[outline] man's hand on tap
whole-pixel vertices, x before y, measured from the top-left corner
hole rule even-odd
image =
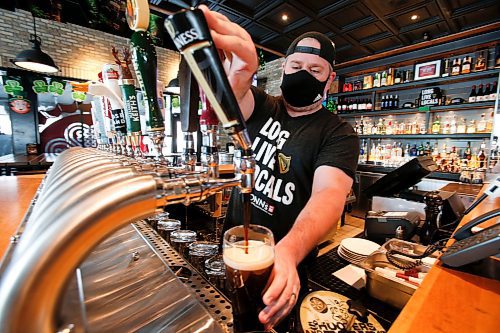
[[[226,58],[223,62],[228,78],[243,115],[245,119],[248,119],[254,107],[254,100],[250,88],[253,76],[258,68],[258,59],[254,43],[247,31],[237,24],[233,23],[225,16],[219,13],[211,11],[204,4],[199,7],[204,13],[213,39],[217,48],[223,50]]]

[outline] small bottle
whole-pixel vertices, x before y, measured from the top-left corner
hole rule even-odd
[[[398,84],[402,83],[402,75],[401,71],[396,71],[394,80],[394,84]]]
[[[491,133],[493,129],[493,122],[494,116],[494,112],[493,110],[490,114],[490,116],[487,121],[486,126],[486,131],[487,133]]]
[[[471,71],[472,62],[472,58],[469,56],[465,56],[463,60],[461,70],[461,74],[469,74]]]
[[[469,140],[467,143],[467,146],[464,151],[463,158],[467,160],[471,160],[472,156],[471,145]]]
[[[485,51],[481,51],[478,56],[475,63],[474,70],[477,71],[482,71],[486,69],[486,62]]]
[[[435,119],[432,125],[432,134],[440,134],[441,128],[440,119],[439,115],[436,115]]]
[[[481,118],[478,122],[477,127],[477,132],[482,133],[486,132],[486,127],[487,123],[486,120],[485,113],[483,113],[481,114]]]
[[[381,80],[380,79],[380,73],[375,73],[374,77],[373,86],[374,87],[380,87]]]
[[[462,134],[466,133],[467,127],[466,120],[465,118],[461,118],[460,123],[459,121],[457,128],[457,132],[455,133]]]
[[[443,72],[442,77],[446,77],[450,75],[451,66],[450,65],[450,59],[448,58],[444,60],[444,68]]]
[[[357,111],[358,109],[358,99],[355,99],[354,101],[353,99],[352,108],[353,111]]]
[[[453,116],[451,121],[450,123],[450,127],[449,134],[456,134],[457,132],[457,125],[456,116]]]
[[[477,132],[476,122],[475,120],[471,120],[468,126],[467,125],[467,129],[466,133],[468,134],[472,134]]]
[[[476,85],[473,85],[472,88],[471,92],[469,96],[468,101],[469,103],[473,103],[476,102],[477,93],[476,90]]]
[[[373,110],[373,106],[372,101],[373,100],[369,99],[366,104],[366,109],[367,111],[371,111]]]
[[[485,89],[483,93],[482,101],[488,101],[490,100],[490,96],[491,92],[490,85],[491,84],[487,83]]]
[[[387,73],[388,72],[384,71],[382,73],[380,84],[380,86],[387,86]]]
[[[393,95],[391,95],[388,97],[387,104],[387,109],[392,109],[394,108],[394,104]]]
[[[378,134],[378,128],[375,122],[373,122],[371,129],[371,134],[374,135]]]
[[[422,142],[421,142],[417,149],[417,155],[420,156],[424,156],[424,147]]]
[[[385,110],[387,106],[386,101],[386,97],[384,94],[381,99],[381,110]]]
[[[497,97],[497,81],[494,81],[493,84],[491,91],[490,89],[490,94],[488,100],[491,101],[496,101]]]
[[[453,62],[451,73],[451,75],[459,75],[461,70],[461,61],[458,57],[457,59],[454,59]]]
[[[394,104],[394,108],[397,109],[399,108],[399,96],[397,95],[395,95]]]
[[[480,147],[480,150],[477,157],[478,163],[478,167],[481,168],[485,168],[486,166],[486,153],[485,155],[486,144],[484,140],[483,140]]]
[[[476,97],[476,102],[482,102],[484,98],[483,84],[480,84],[479,87]]]
[[[387,85],[390,86],[394,84],[394,70],[393,68],[389,68],[388,70],[387,77]]]

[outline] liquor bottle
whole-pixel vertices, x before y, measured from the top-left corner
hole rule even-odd
[[[425,122],[423,121],[421,121],[418,125],[416,129],[417,133],[420,134],[427,134],[427,129],[425,125]]]
[[[364,124],[364,120],[363,115],[360,120],[359,130],[359,134],[362,135],[364,134],[364,129],[365,125]]]
[[[368,159],[370,161],[375,161],[376,157],[376,146],[374,141],[372,141],[371,150],[370,148]]]
[[[492,101],[496,101],[497,97],[497,81],[494,81],[493,84],[492,89],[491,87],[490,94],[488,100]]]
[[[410,151],[410,144],[406,144],[403,154],[404,158],[404,163],[408,162],[409,160],[410,162],[410,156],[411,158]]]
[[[480,150],[477,157],[478,163],[478,167],[481,168],[485,168],[486,166],[486,153],[485,155],[486,144],[484,140],[483,140],[480,147]]]
[[[488,52],[483,50],[483,51],[480,52],[476,60],[474,68],[475,71],[482,71],[486,69],[486,59],[485,52]]]
[[[464,57],[461,68],[461,74],[469,74],[471,71],[472,62],[472,58],[469,56],[465,56],[467,57]]]
[[[385,118],[382,118],[381,126],[379,130],[379,134],[384,135],[388,134],[386,132],[386,127]]]
[[[381,77],[380,85],[381,87],[386,86],[387,86],[387,72],[385,71],[383,71]]]
[[[490,85],[491,84],[487,83],[484,91],[482,101],[489,101],[490,99],[491,90],[490,89]]]
[[[397,95],[395,95],[394,102],[394,108],[397,109],[399,108],[399,96]]]
[[[386,99],[386,95],[383,95],[381,99],[381,110],[385,110],[387,106]]]
[[[498,145],[498,137],[496,136],[494,136],[492,142],[491,140],[490,157],[490,162],[489,164],[490,172],[494,172],[494,170],[493,170],[497,164],[499,160]]]
[[[406,124],[403,120],[399,125],[398,135],[399,134],[406,134]]]
[[[354,103],[354,101],[355,100],[351,99],[349,101],[348,107],[348,111],[351,112],[353,111]]]
[[[371,111],[373,110],[373,106],[372,101],[373,100],[369,99],[366,104],[366,109],[367,111]]]
[[[476,133],[477,131],[476,121],[475,120],[471,120],[468,126],[467,127],[467,133],[470,134]]]
[[[470,141],[468,141],[467,144],[467,146],[464,151],[463,158],[463,159],[470,160],[471,160],[472,154]]]
[[[461,66],[461,61],[458,57],[457,59],[454,59],[453,62],[451,71],[451,75],[458,75],[460,74]]]
[[[373,85],[374,89],[376,87],[380,87],[381,82],[380,77],[380,73],[375,73],[374,78]]]
[[[450,127],[449,134],[456,134],[457,132],[457,123],[455,114],[452,118],[451,122],[450,123]]]
[[[387,135],[391,135],[394,134],[393,131],[393,124],[391,119],[389,119],[386,127],[386,133]]]
[[[476,90],[476,85],[473,85],[472,88],[471,92],[469,96],[468,101],[469,103],[473,103],[476,102],[477,93]]]
[[[482,102],[484,98],[483,84],[480,84],[479,87],[476,97],[476,102]]]
[[[391,95],[388,97],[387,104],[387,109],[394,109],[394,100],[393,95]]]
[[[451,68],[450,63],[450,59],[448,58],[444,60],[444,67],[442,77],[446,77],[450,75],[450,70]]]
[[[435,134],[440,134],[441,130],[440,118],[439,115],[436,115],[435,119],[432,125],[432,133]]]
[[[400,133],[399,132],[399,127],[400,129],[399,125],[400,127],[398,120],[396,120],[398,119],[394,120],[393,126],[392,133],[397,135],[398,134],[402,134]]]
[[[431,149],[430,142],[426,142],[426,144],[424,148],[424,153],[423,151],[424,156],[430,156],[431,154]]]
[[[396,71],[394,80],[394,84],[398,84],[402,83],[402,75],[401,71]]]
[[[424,156],[424,147],[422,142],[421,142],[417,149],[417,155],[420,156]]]
[[[355,132],[359,134],[359,125],[357,121],[356,120],[353,128]]]
[[[465,118],[461,118],[460,123],[459,121],[457,128],[457,132],[455,133],[462,134],[466,133],[467,127],[466,119]]]
[[[483,113],[481,114],[481,118],[478,122],[477,127],[477,132],[482,133],[486,132],[486,128],[487,122],[486,123],[485,113]]]
[[[353,111],[357,111],[358,109],[358,99],[353,99],[352,108]]]
[[[394,70],[393,68],[389,68],[388,70],[387,77],[387,84],[388,86],[392,86],[394,83]]]
[[[371,129],[371,134],[373,135],[378,134],[378,128],[375,122],[373,122]]]
[[[418,156],[418,151],[415,143],[411,148],[410,151],[410,156],[415,157],[413,156]]]
[[[360,163],[365,161],[366,159],[367,148],[367,144],[364,138],[360,147],[359,161]]]
[[[486,126],[486,130],[484,130],[488,133],[491,133],[493,129],[493,123],[494,115],[494,111],[492,111],[488,120],[487,121]]]

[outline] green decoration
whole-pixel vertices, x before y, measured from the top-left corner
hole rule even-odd
[[[33,81],[33,86],[32,88],[34,92],[38,94],[43,93],[47,93],[48,91],[48,87],[45,81],[41,80],[37,80]]]
[[[16,96],[21,95],[24,90],[24,89],[21,85],[17,80],[7,80],[5,83],[4,89],[5,93],[10,94],[8,95]]]
[[[73,93],[72,91],[72,98],[77,102],[83,102],[86,98],[86,93],[78,91],[74,91]]]
[[[171,102],[173,108],[179,108],[180,106],[180,101],[178,96],[173,96]]]
[[[57,96],[61,96],[64,92],[64,86],[61,82],[53,81],[48,87],[48,91],[52,93]]]

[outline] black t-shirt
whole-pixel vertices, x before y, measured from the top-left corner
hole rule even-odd
[[[338,168],[354,179],[359,150],[359,139],[349,123],[324,108],[312,114],[296,117],[289,117],[281,96],[275,97],[268,95],[259,88],[251,87],[255,102],[255,107],[251,116],[247,121],[247,127],[252,143],[256,162],[255,185],[251,196],[252,206],[252,223],[266,226],[272,230],[277,242],[286,235],[311,196],[314,173],[317,167],[324,165]],[[237,188],[232,191],[224,230],[243,223],[242,216],[241,197]],[[328,209],[328,202],[325,202],[325,209]],[[345,198],[330,198],[334,200]]]

